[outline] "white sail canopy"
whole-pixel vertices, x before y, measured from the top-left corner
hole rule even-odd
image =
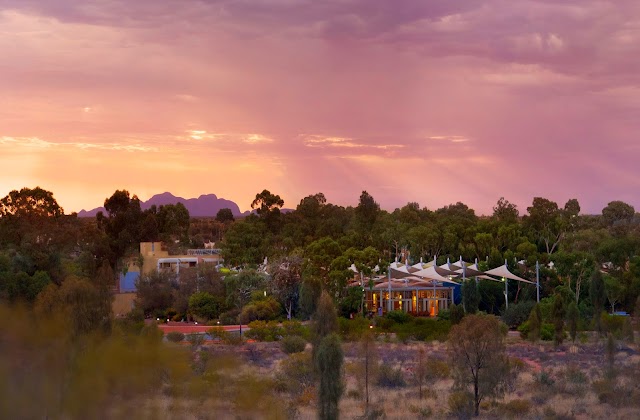
[[[443,276],[437,272],[434,266],[431,266],[411,274],[416,276],[433,280],[436,280],[440,282],[447,283],[460,284],[454,281],[453,281],[448,278]]]
[[[485,274],[508,279],[519,281],[527,283],[534,284],[534,282],[524,279],[510,272],[505,264],[501,266],[485,272]]]

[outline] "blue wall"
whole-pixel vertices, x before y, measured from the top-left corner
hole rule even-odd
[[[127,275],[120,274],[120,292],[136,292],[136,282],[140,276],[140,272],[127,272]]]

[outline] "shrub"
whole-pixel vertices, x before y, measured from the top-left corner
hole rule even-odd
[[[379,367],[378,374],[376,380],[376,385],[386,388],[398,388],[406,386],[406,382],[403,375],[401,368],[394,368],[386,364],[382,363]]]
[[[254,339],[260,341],[275,341],[279,340],[282,336],[282,328],[274,321],[267,322],[263,321],[256,320],[249,323],[248,326],[250,329],[245,333],[246,337]]]
[[[175,331],[171,331],[173,332],[169,332],[166,336],[168,341],[175,342],[175,343],[180,342],[181,342],[185,339],[185,335],[183,333]]]
[[[529,413],[530,409],[531,409],[531,405],[530,401],[522,399],[516,399],[511,401],[510,401],[504,405],[504,411],[507,416],[512,417],[522,417]]]
[[[537,302],[531,301],[525,301],[515,304],[510,304],[503,314],[502,317],[503,322],[511,328],[516,328],[523,323],[528,319],[532,310],[536,303]]]
[[[239,334],[235,334],[228,331],[221,327],[214,327],[206,332],[214,339],[219,339],[222,343],[232,345],[237,345],[242,343],[242,338]]]
[[[620,338],[622,332],[626,317],[608,314],[605,312],[601,312],[601,324],[604,332],[612,334],[616,338]]]
[[[391,330],[396,324],[394,321],[386,317],[377,317],[375,321],[376,327],[380,330],[386,332],[390,332]]]
[[[552,341],[554,337],[555,333],[555,328],[553,324],[549,323],[543,323],[541,327],[540,335],[540,339],[544,341]]]
[[[207,292],[198,292],[191,295],[188,302],[189,310],[194,316],[206,320],[214,319],[218,317],[220,313],[220,309],[223,304],[222,299]]]
[[[316,378],[312,361],[312,357],[310,353],[298,352],[300,353],[293,353],[283,360],[280,366],[280,371],[277,375],[277,380],[280,384],[281,389],[297,394],[303,393],[304,389],[312,387],[314,385]]]
[[[465,314],[462,305],[457,305],[453,304],[449,309],[450,313],[450,320],[452,325],[455,325],[461,322],[464,317]]]
[[[443,320],[450,321],[451,319],[451,313],[449,309],[443,309],[439,311],[437,317],[438,320]]]
[[[401,324],[410,322],[412,320],[412,316],[407,313],[406,313],[402,311],[396,310],[387,313],[386,318],[396,323]]]
[[[461,391],[451,393],[448,399],[448,404],[450,412],[455,417],[468,419],[472,417],[474,413],[474,407],[473,402],[474,398],[470,392],[459,392]]]
[[[416,340],[423,341],[432,341],[437,340],[442,341],[446,340],[452,325],[450,321],[428,318],[416,318],[412,326],[413,336]]]
[[[540,339],[544,341],[549,341],[553,340],[555,332],[555,328],[553,324],[548,323],[544,323],[541,327],[540,332]],[[522,339],[529,339],[530,332],[530,328],[529,321],[525,321],[517,328],[517,332],[518,330]]]
[[[282,323],[282,333],[283,337],[292,336],[297,336],[302,337],[308,340],[310,336],[310,332],[308,327],[304,326],[300,321],[296,320],[289,320]]]
[[[240,313],[240,311],[236,309],[233,309],[228,311],[221,314],[219,319],[221,324],[224,325],[233,325],[238,324],[238,317]]]
[[[359,317],[353,318],[355,319],[338,318],[339,329],[341,337],[345,340],[358,340],[364,332],[368,331],[370,326],[370,322],[367,318]]]
[[[530,321],[526,321],[522,323],[517,327],[517,331],[520,333],[520,337],[525,340],[528,340],[530,331],[529,322]]]
[[[444,361],[432,358],[429,358],[426,362],[426,370],[429,376],[436,379],[446,379],[450,377],[450,368],[448,363]]]
[[[292,335],[284,337],[281,341],[281,348],[284,353],[289,354],[303,352],[305,349],[307,342],[305,339],[299,336]]]
[[[188,334],[186,337],[188,342],[193,346],[195,347],[203,344],[205,340],[204,335],[197,333],[191,333],[193,334]]]
[[[552,387],[555,383],[555,381],[547,371],[542,371],[537,375],[535,377],[535,382],[542,387],[547,388]]]
[[[243,323],[248,323],[255,320],[273,320],[278,317],[282,310],[281,305],[271,296],[270,296],[261,300],[250,303],[245,306],[240,314],[240,321]]]

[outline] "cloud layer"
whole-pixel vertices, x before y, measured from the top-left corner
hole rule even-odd
[[[144,198],[167,189],[185,197],[214,192],[247,208],[255,193],[265,188],[282,195],[290,208],[306,195],[322,191],[332,203],[353,204],[365,188],[388,210],[412,200],[433,209],[459,200],[486,214],[501,195],[524,209],[536,195],[562,202],[577,197],[585,212],[598,213],[610,200],[621,199],[640,209],[638,161],[640,157],[640,5],[636,0],[512,1],[347,0],[323,2],[308,0],[142,0],[136,1],[0,0],[0,166],[5,169],[0,181],[0,195],[19,187],[40,185],[53,191],[67,211],[97,206],[116,189],[126,188]]]

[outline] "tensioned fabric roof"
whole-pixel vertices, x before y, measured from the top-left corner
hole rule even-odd
[[[464,266],[464,271],[465,277],[469,278],[470,277],[482,276],[484,273],[478,269],[477,264],[473,264],[469,265],[465,262],[461,262]],[[463,268],[461,268],[455,272],[459,274],[460,275],[464,274],[463,273]]]
[[[510,272],[505,264],[501,266],[485,272],[485,274],[515,280],[532,284],[534,284],[534,282],[521,278]]]
[[[448,283],[459,284],[459,283],[453,281],[443,276],[437,272],[434,266],[430,266],[412,274],[415,276],[426,278],[439,281],[444,283]]]

